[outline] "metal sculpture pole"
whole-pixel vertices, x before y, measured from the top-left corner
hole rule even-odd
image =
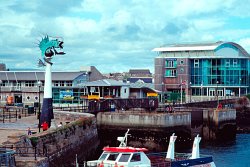
[[[45,36],[39,44],[39,47],[42,53],[43,60],[40,59],[38,65],[41,66],[46,66],[45,75],[44,91],[44,95],[42,107],[42,112],[39,119],[42,124],[46,121],[50,128],[51,122],[51,120],[54,119],[52,99],[52,81],[51,72],[52,64],[53,64],[51,61],[53,56],[56,55],[62,55],[66,53],[62,52],[58,52],[56,49],[56,48],[63,49],[63,42],[62,40],[60,41],[57,39],[50,40],[48,36]]]

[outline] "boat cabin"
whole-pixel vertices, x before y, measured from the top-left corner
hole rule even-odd
[[[88,166],[98,166],[103,167],[112,165],[113,166],[117,165],[117,167],[131,167],[136,166],[140,167],[142,165],[145,167],[150,167],[150,161],[144,152],[149,150],[145,149],[147,148],[142,148],[124,147],[104,147],[103,150],[104,151],[101,155],[98,160],[94,161],[88,161]]]

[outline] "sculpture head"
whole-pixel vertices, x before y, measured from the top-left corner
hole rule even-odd
[[[63,41],[58,39],[56,39],[50,40],[48,36],[49,35],[45,36],[41,41],[40,40],[39,47],[42,53],[42,57],[43,55],[45,59],[52,58],[53,55],[61,55],[66,54],[62,51],[63,52],[58,52],[57,49],[63,49]]]

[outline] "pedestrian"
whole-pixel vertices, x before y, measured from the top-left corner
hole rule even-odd
[[[43,131],[46,131],[48,128],[48,124],[45,120],[42,125]]]
[[[28,127],[28,135],[31,135],[32,133],[30,127]]]

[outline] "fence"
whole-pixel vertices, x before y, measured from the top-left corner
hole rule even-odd
[[[143,98],[139,99],[109,99],[91,100],[87,100],[87,102],[83,105],[79,104],[78,106],[69,106],[71,105],[65,106],[66,105],[62,106],[55,107],[55,109],[60,109],[64,111],[83,112],[95,113],[100,112],[110,111],[121,110],[125,111],[128,110],[138,109],[143,109],[147,111],[152,111],[158,108],[158,99],[156,98]]]
[[[13,120],[17,121],[17,119],[21,119],[21,117],[25,117],[36,114],[36,111],[37,109],[33,107],[31,108],[32,107],[27,108],[21,107],[10,107],[4,106],[6,107],[1,107],[0,110],[0,122],[5,123],[6,120],[10,122]]]

